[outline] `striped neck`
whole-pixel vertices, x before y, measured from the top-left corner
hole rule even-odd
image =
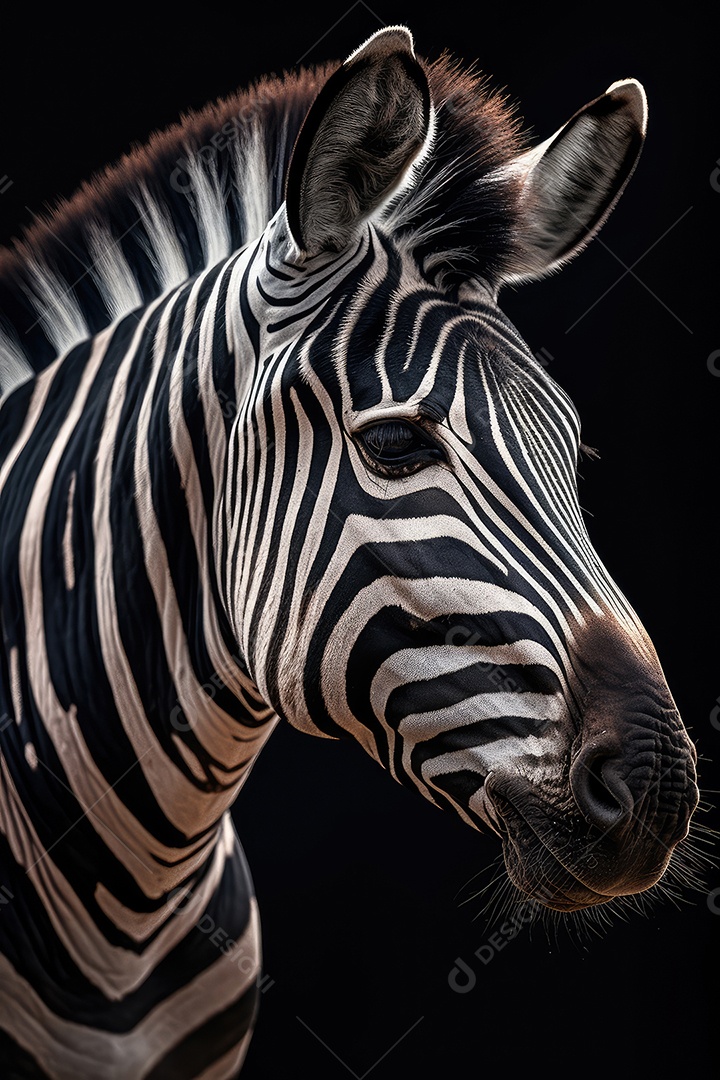
[[[160,898],[203,867],[215,845],[221,818],[234,800],[253,759],[272,729],[272,714],[257,695],[219,603],[210,520],[220,479],[224,417],[218,389],[210,390],[213,370],[234,372],[208,329],[234,270],[233,260],[149,306],[138,319],[132,314],[55,363],[9,400],[16,441],[0,475],[0,499],[17,489],[29,492],[14,560],[6,550],[5,588],[21,588],[25,625],[6,629],[9,668],[24,654],[26,634],[35,644],[26,659],[31,685],[42,688],[42,698],[23,700],[20,686],[14,712],[26,723],[32,753],[49,766],[48,783],[57,787],[59,806],[73,796],[67,819],[82,819],[88,806],[101,827],[83,840],[109,882],[127,907],[141,909],[148,896]],[[32,441],[39,454],[22,452]],[[118,860],[130,877],[116,873]]]

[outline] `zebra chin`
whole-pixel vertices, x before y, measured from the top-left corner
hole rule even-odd
[[[648,872],[640,870],[623,883],[616,879],[616,872],[605,882],[595,882],[593,887],[561,862],[559,857],[540,845],[522,854],[518,853],[515,843],[511,846],[502,846],[506,869],[511,882],[522,894],[551,910],[563,913],[569,913],[609,903],[619,897],[631,896],[654,887],[664,875],[671,857],[668,853],[655,870]],[[589,858],[597,858],[594,852]]]
[[[636,895],[654,887],[664,875],[676,848],[689,833],[689,821],[698,799],[693,769],[681,788],[670,780],[665,787],[658,779],[637,803],[627,799],[623,807],[616,801],[614,814],[608,813],[620,782],[602,789],[607,816],[604,823],[588,819],[586,805],[576,802],[571,782],[564,796],[553,802],[541,799],[529,783],[492,774],[486,781],[482,795],[487,817],[502,840],[504,863],[511,882],[522,894],[557,912],[571,912],[607,903],[619,897]]]

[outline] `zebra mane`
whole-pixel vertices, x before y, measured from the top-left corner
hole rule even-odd
[[[258,237],[283,200],[285,178],[296,136],[315,97],[337,63],[259,81],[250,88],[190,114],[81,186],[77,193],[37,219],[12,246],[0,251],[0,394],[50,364],[60,354]],[[426,272],[440,278],[493,277],[513,249],[517,202],[515,182],[502,168],[521,151],[518,123],[503,97],[489,91],[484,78],[444,55],[426,66],[436,111],[436,130],[432,152],[423,162],[417,183],[400,194],[386,212],[383,227],[413,249]]]

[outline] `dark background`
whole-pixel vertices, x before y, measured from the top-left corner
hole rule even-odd
[[[539,141],[557,129],[576,109],[628,74],[644,82],[651,107],[648,141],[634,178],[598,240],[559,276],[503,295],[503,307],[580,409],[585,441],[600,450],[601,460],[582,463],[581,500],[598,551],[646,624],[699,753],[706,802],[716,801],[720,723],[713,712],[720,694],[717,658],[718,416],[720,404],[720,331],[715,322],[720,164],[714,31],[698,5],[681,5],[672,17],[633,3],[604,8],[498,5],[432,6],[361,2],[331,8],[307,4],[219,5],[212,3],[159,15],[148,11],[49,18],[30,10],[6,20],[1,43],[0,241],[8,241],[38,210],[177,116],[268,72],[345,56],[383,24],[407,23],[420,53],[432,58],[445,48],[480,67],[508,91]],[[544,1068],[625,1075],[697,1069],[711,1063],[710,1043],[719,1005],[720,868],[709,867],[702,887],[594,932],[567,920],[526,928],[510,941],[471,895],[491,880],[500,848],[393,783],[359,748],[302,736],[283,726],[273,736],[237,804],[238,825],[253,872],[264,924],[267,985],[243,1080],[427,1077]],[[447,979],[459,956],[476,972],[476,986],[466,994],[453,993]],[[718,828],[718,814],[711,808],[700,820]]]

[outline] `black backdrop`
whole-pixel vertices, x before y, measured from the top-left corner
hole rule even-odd
[[[717,453],[720,394],[720,329],[710,317],[716,291],[720,156],[713,30],[692,5],[646,24],[642,5],[631,3],[578,16],[579,7],[495,5],[491,14],[474,5],[419,12],[409,3],[258,4],[254,13],[212,2],[162,16],[147,12],[53,17],[17,12],[3,30],[0,167],[0,239],[6,241],[43,206],[183,112],[262,74],[345,55],[383,24],[407,23],[422,54],[433,57],[446,48],[483,69],[519,103],[526,122],[541,140],[616,79],[633,74],[645,84],[650,104],[649,137],[638,170],[612,218],[589,249],[557,277],[503,296],[503,306],[581,411],[585,441],[601,450],[601,461],[582,464],[581,499],[595,546],[651,632],[675,697],[701,753],[701,779],[710,803],[718,786],[720,672],[717,668]],[[720,869],[708,868],[704,887],[594,933],[521,926],[514,938],[484,915],[472,891],[489,883],[499,848],[493,838],[478,836],[394,783],[356,747],[304,737],[282,725],[268,744],[237,804],[237,822],[255,878],[265,934],[266,992],[242,1080],[457,1075],[542,1067],[642,1075],[711,1064],[709,1042],[718,1007],[717,937],[720,931]],[[476,982],[460,994],[448,981],[459,957],[467,966]],[[713,809],[701,820],[718,827]]]

